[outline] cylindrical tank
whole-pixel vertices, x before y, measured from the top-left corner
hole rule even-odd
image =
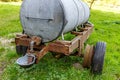
[[[22,7],[21,5],[20,18],[23,29],[25,33],[26,34],[30,36],[38,36],[42,38],[42,42],[48,42],[54,40],[59,37],[62,33],[64,33],[68,32],[72,30],[79,25],[80,25],[88,21],[89,16],[90,12],[89,13],[89,8],[85,3],[80,0],[23,0]]]

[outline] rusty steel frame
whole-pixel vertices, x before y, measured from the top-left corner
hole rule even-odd
[[[87,40],[93,29],[93,25],[86,25],[85,28],[82,28],[82,31],[79,32],[73,31],[70,33],[76,35],[76,37],[70,41],[61,40],[57,40],[46,44],[42,44],[41,42],[41,38],[35,36],[31,37],[28,36],[24,34],[18,35],[16,36],[15,40],[16,46],[22,45],[23,46],[28,46],[28,48],[27,53],[31,53],[35,54],[37,59],[36,62],[37,64],[41,58],[50,51],[50,52],[54,52],[66,55],[70,55],[74,53],[72,52],[76,49],[78,49],[78,54],[76,55],[81,56],[82,54],[82,50],[84,47],[84,42]],[[33,48],[36,49],[38,50],[32,51],[30,51],[30,42],[33,41],[35,42]]]

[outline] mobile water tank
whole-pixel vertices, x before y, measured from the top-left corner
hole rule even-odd
[[[90,15],[89,8],[83,1],[79,0],[23,0],[23,1],[20,12],[20,18],[23,29],[25,34],[29,35],[30,36],[38,36],[42,38],[42,42],[48,42],[54,40],[59,37],[62,33],[64,33],[68,32],[72,30],[79,25],[80,25],[88,21],[89,15]]]

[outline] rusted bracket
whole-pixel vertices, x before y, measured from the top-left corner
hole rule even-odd
[[[48,53],[49,49],[49,44],[48,46],[44,46],[42,50],[36,54],[37,58],[36,63],[38,63],[41,58]]]
[[[31,40],[32,41],[34,41],[34,46],[33,47],[38,49],[42,49],[44,45],[41,45],[40,47],[41,42],[41,38],[36,36],[30,37],[24,34],[20,35],[17,35],[15,39],[15,43],[17,46],[22,45],[22,46],[26,46],[30,47]]]

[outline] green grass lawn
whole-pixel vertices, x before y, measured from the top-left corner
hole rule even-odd
[[[58,60],[54,58],[53,57],[51,54],[47,54],[44,58],[40,60],[40,62],[27,69],[20,68],[15,62],[18,57],[21,57],[16,54],[16,53],[14,44],[8,41],[14,38],[16,33],[22,32],[22,30],[19,19],[19,12],[20,6],[8,4],[4,4],[0,3],[0,80],[120,80],[120,34],[120,16],[118,13],[112,12],[108,12],[97,10],[92,10],[91,13],[90,20],[95,26],[94,30],[92,34],[87,41],[86,44],[94,44],[99,41],[104,41],[107,43],[107,47],[106,51],[104,67],[102,75],[94,75],[90,73],[90,69],[75,69],[72,65],[76,62],[78,62],[82,64],[82,59],[78,57],[65,57]]]

